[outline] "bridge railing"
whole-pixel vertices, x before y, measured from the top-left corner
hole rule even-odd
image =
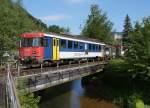
[[[34,74],[23,76],[17,77],[16,80],[25,79],[24,82],[26,86],[30,93],[31,92],[41,90],[46,88],[61,84],[66,82],[80,78],[85,76],[99,72],[102,70],[105,64],[99,63],[97,64],[89,64],[89,65],[73,67],[65,69],[60,69],[53,71],[48,71],[36,74]],[[21,89],[25,89],[26,88],[16,87],[21,90]]]
[[[14,80],[11,74],[10,69],[10,64],[8,64],[7,67],[7,75],[6,86],[7,100],[7,108],[21,108],[19,100],[17,93],[17,91],[15,85]]]

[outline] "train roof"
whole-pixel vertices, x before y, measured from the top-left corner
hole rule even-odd
[[[31,33],[25,33],[20,35],[20,37],[25,38],[31,38],[40,37],[44,37],[44,33],[42,32],[35,32]]]
[[[74,35],[62,33],[58,34],[59,33],[50,33],[52,32],[48,33],[38,32],[35,32],[31,33],[26,33],[19,35],[24,38],[29,38],[42,37],[46,36],[50,37],[54,37],[57,38],[70,40],[74,41],[85,42],[89,43],[98,44],[105,45],[105,44],[96,39],[89,38],[79,35]]]

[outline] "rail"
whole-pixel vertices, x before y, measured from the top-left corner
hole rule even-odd
[[[7,100],[7,108],[21,108],[20,105],[20,103],[18,98],[17,91],[15,85],[14,80],[11,74],[10,69],[10,64],[8,64],[7,67],[7,79],[6,86]]]

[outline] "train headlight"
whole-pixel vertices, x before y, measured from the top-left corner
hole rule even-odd
[[[26,59],[22,58],[21,57],[21,61],[24,61]]]

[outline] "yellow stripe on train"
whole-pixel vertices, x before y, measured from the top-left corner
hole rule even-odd
[[[55,38],[53,38],[53,60],[59,60],[59,39]]]

